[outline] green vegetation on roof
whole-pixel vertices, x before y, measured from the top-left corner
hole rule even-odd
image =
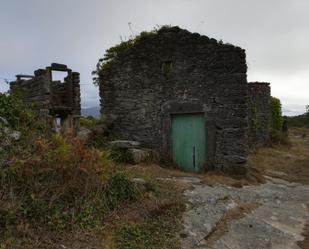
[[[122,41],[118,44],[106,50],[104,55],[103,58],[100,58],[96,66],[96,68],[92,73],[93,77],[93,81],[95,85],[99,85],[100,81],[100,77],[110,68],[111,64],[111,63],[118,55],[131,48],[144,39],[147,38],[157,35],[159,31],[163,29],[170,28],[170,26],[159,26],[152,29],[154,30],[148,31],[144,31],[137,35],[133,37],[130,37],[128,40]]]

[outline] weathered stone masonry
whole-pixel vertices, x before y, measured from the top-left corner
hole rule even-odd
[[[179,113],[203,113],[205,117],[206,147],[206,168],[210,169],[214,168],[228,170],[234,167],[245,165],[248,151],[248,143],[247,130],[248,126],[247,107],[247,81],[246,76],[247,68],[245,50],[232,45],[219,43],[214,39],[174,27],[169,28],[162,28],[156,35],[143,38],[131,48],[118,54],[104,74],[100,79],[101,113],[112,129],[123,138],[139,141],[145,146],[159,151],[162,159],[171,160],[171,143],[170,139],[171,115]]]
[[[44,69],[39,69],[34,72],[34,76],[24,75],[16,75],[17,79],[10,84],[12,92],[20,91],[22,95],[21,95],[24,102],[32,105],[34,110],[38,112],[42,116],[46,118],[51,122],[56,122],[56,118],[61,120],[61,126],[67,131],[74,131],[79,127],[80,107],[80,88],[79,81],[80,83],[79,73],[74,72],[65,65],[54,63]],[[64,82],[56,81],[52,79],[52,71],[59,71],[67,73],[67,77],[64,78]]]
[[[252,82],[248,84],[248,108],[249,114],[248,112],[249,136],[249,143],[250,147],[261,146],[265,145],[269,140],[271,121],[271,103],[270,84],[265,82]]]

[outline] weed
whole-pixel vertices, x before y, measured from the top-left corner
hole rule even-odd
[[[62,137],[58,134],[49,139],[37,139],[30,147],[31,155],[25,154],[21,151],[12,159],[9,167],[0,170],[0,195],[1,199],[0,214],[0,232],[0,238],[7,237],[6,233],[18,237],[23,235],[23,231],[18,231],[17,227],[19,227],[23,224],[30,224],[32,228],[43,227],[50,230],[69,230],[75,227],[88,228],[97,226],[107,212],[104,191],[109,178],[114,174],[114,168],[109,156],[109,151],[101,151],[87,147],[82,141],[75,139]]]
[[[129,180],[129,178],[123,173],[119,172],[114,175],[110,179],[107,184],[104,192],[106,201],[108,208],[113,209],[118,206],[119,206],[120,203],[129,202],[136,200],[140,194],[139,190],[138,189],[134,183]]]
[[[287,133],[282,133],[284,132],[280,131],[272,129],[270,133],[270,137],[268,143],[269,146],[278,145],[289,145],[291,144],[288,136]]]
[[[134,222],[126,224],[122,227],[116,232],[116,249],[144,249],[148,248],[153,249],[169,248],[170,249],[179,247],[179,242],[177,237],[177,233],[181,227],[181,216],[184,209],[184,204],[176,199],[166,204],[161,205],[148,214],[148,215],[142,222],[136,223]]]
[[[112,149],[111,152],[111,158],[115,163],[126,164],[131,164],[133,162],[133,158],[132,155],[128,149]]]

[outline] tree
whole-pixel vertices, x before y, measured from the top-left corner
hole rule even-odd
[[[306,126],[308,126],[309,128],[309,105],[306,106],[305,118]]]

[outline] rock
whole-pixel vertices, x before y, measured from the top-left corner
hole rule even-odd
[[[132,157],[134,163],[136,164],[146,161],[146,159],[150,157],[150,155],[149,151],[144,150],[140,149],[130,149],[129,152],[131,153]]]
[[[11,136],[9,137],[15,140],[16,141],[18,141],[19,140],[21,136],[21,132],[17,131],[9,131],[11,132],[7,135]]]
[[[128,149],[135,148],[140,146],[140,143],[136,141],[124,140],[114,140],[116,141],[111,141],[110,144],[112,148],[121,149]]]
[[[5,160],[0,160],[0,169],[3,168],[5,168],[9,166],[10,165],[9,161]]]
[[[91,137],[93,133],[92,131],[86,128],[82,127],[81,127],[77,134],[77,138],[84,140],[89,140]]]
[[[147,190],[146,189],[146,181],[144,179],[140,178],[132,178],[131,181],[137,188],[143,191]]]
[[[21,136],[21,132],[13,130],[7,127],[0,127],[0,135],[1,139],[0,143],[0,147],[5,148],[3,147],[10,146],[13,141],[19,141]]]
[[[140,178],[132,178],[131,181],[138,184],[146,184],[146,181],[144,179]]]
[[[10,125],[9,124],[8,121],[4,118],[0,116],[0,123],[1,123],[6,126]]]

